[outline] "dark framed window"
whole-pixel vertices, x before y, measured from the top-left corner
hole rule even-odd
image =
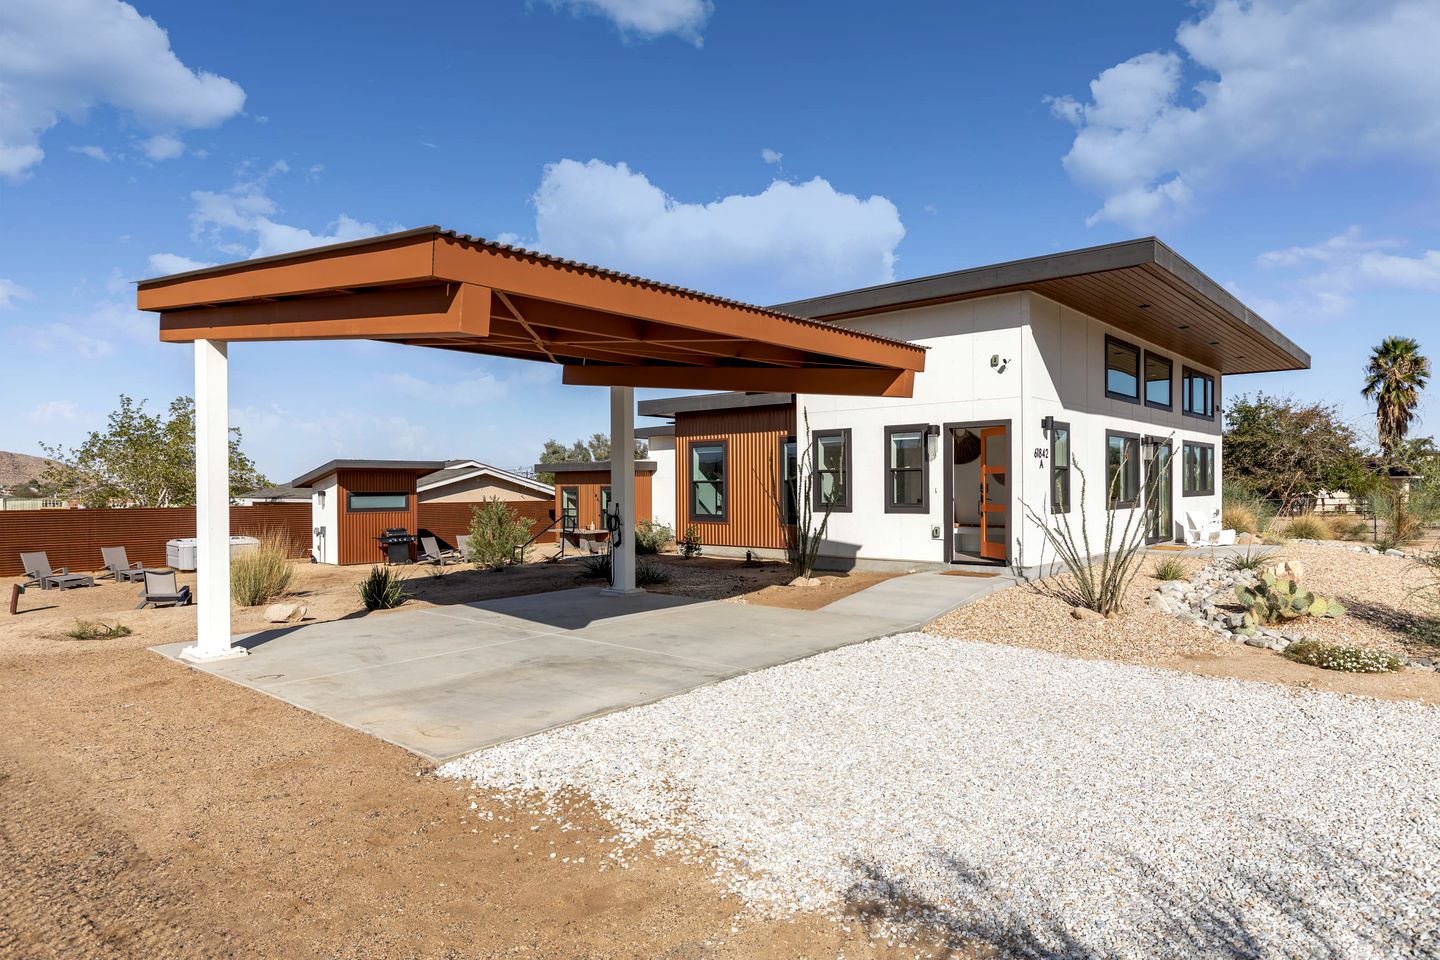
[[[1212,421],[1215,416],[1215,377],[1184,366],[1182,380],[1182,408],[1184,414]]]
[[[602,522],[605,514],[609,513],[611,507],[612,493],[612,488],[608,485],[600,487],[599,496],[599,502]]]
[[[689,448],[690,470],[690,515],[692,520],[711,522],[724,522],[727,518],[726,483],[728,442],[724,440],[708,440],[690,443]]]
[[[1111,509],[1124,509],[1137,507],[1140,495],[1140,438],[1136,434],[1106,431],[1106,491]]]
[[[562,520],[562,527],[566,529],[575,529],[578,525],[578,514],[579,490],[578,486],[565,486],[560,489],[560,501]]]
[[[1071,469],[1071,428],[1069,423],[1053,422],[1050,433],[1050,490],[1052,514],[1065,514],[1070,511]]]
[[[1144,401],[1147,406],[1168,410],[1173,409],[1173,364],[1171,360],[1163,356],[1146,351],[1144,358]]]
[[[347,496],[347,512],[401,512],[409,510],[410,498],[409,493],[363,493],[349,492]]]
[[[929,513],[928,490],[927,424],[886,426],[885,431],[885,513]]]
[[[779,491],[781,522],[788,525],[796,522],[798,510],[797,492],[798,450],[797,441],[794,435],[780,439],[779,475],[780,491]]]
[[[851,429],[814,431],[812,438],[813,446],[814,480],[812,484],[812,510],[823,511],[829,503],[832,512],[848,512],[852,509],[851,496],[852,463],[851,448]]]
[[[1215,482],[1214,445],[1188,441],[1183,444],[1182,467],[1182,496],[1209,496],[1215,494]]]
[[[1140,403],[1140,368],[1141,352],[1139,348],[1107,335],[1105,339],[1105,393],[1107,397],[1134,403]]]

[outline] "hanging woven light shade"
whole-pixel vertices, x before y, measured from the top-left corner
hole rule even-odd
[[[954,463],[959,464],[967,464],[973,462],[981,455],[981,442],[979,437],[967,429],[961,434],[955,438],[954,455]]]

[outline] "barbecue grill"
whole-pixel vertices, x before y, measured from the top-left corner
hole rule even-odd
[[[387,563],[409,563],[411,559],[411,544],[415,542],[416,536],[412,534],[405,528],[388,528],[376,538],[381,547],[385,552]]]

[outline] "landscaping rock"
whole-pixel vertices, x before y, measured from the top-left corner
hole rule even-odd
[[[1105,619],[1103,615],[1091,609],[1079,606],[1075,606],[1071,611],[1071,615],[1074,619],[1081,620],[1101,620]]]
[[[264,617],[267,622],[276,623],[297,622],[303,620],[308,612],[308,608],[302,605],[290,603],[278,603],[268,606],[264,612]]]
[[[789,586],[805,587],[818,586],[821,582],[820,578],[809,578],[801,576],[793,579],[789,582]]]

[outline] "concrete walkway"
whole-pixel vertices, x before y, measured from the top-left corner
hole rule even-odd
[[[601,597],[597,589],[585,588],[462,605],[397,611],[277,629],[242,638],[251,656],[193,666],[381,738],[436,762],[589,717],[669,697],[714,682],[843,646],[910,629],[965,601],[991,581],[920,574],[889,581],[816,612],[643,593],[623,598]],[[174,660],[185,643],[154,648]],[[872,601],[858,599],[883,586],[886,593]]]
[[[890,633],[918,629],[951,610],[1016,583],[1014,576],[1004,568],[968,568],[956,567],[950,570],[922,572],[886,580],[836,601],[823,608],[824,613],[893,620],[900,625]]]

